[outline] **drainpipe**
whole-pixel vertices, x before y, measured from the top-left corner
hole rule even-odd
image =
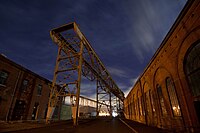
[[[19,71],[16,82],[15,83],[14,89],[12,95],[10,104],[6,115],[6,122],[8,122],[10,118],[10,113],[13,103],[15,94],[19,80],[19,79],[21,75],[21,71]]]

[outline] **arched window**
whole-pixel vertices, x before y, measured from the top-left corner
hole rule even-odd
[[[140,114],[142,117],[144,115],[143,110],[143,106],[142,97],[140,96],[138,100],[139,100],[139,104]]]
[[[161,86],[159,85],[157,85],[157,91],[160,104],[161,112],[164,117],[165,115],[166,117],[167,113],[166,107],[164,101],[165,103],[164,98]]]
[[[0,70],[0,84],[5,85],[6,85],[6,82],[8,78],[9,73],[6,71],[2,70],[1,72]]]
[[[140,108],[139,95],[139,89],[137,92],[137,102],[136,100],[137,104],[137,111],[139,117],[140,115]]]
[[[172,81],[168,76],[166,79],[166,86],[169,96],[171,104],[171,106],[173,113],[174,116],[181,116],[181,113],[179,104],[176,91],[175,88],[175,87]]]
[[[155,102],[155,96],[153,92],[153,91],[150,90],[150,98],[152,109],[153,116],[156,117],[155,103],[154,100]]]
[[[130,115],[129,117],[131,120],[132,116],[132,102],[130,97],[129,110],[130,108]]]
[[[132,115],[134,120],[135,116],[135,105],[134,96],[133,94],[132,101],[132,112],[133,114]]]
[[[189,85],[192,91],[193,96],[200,96],[200,43],[197,44],[197,45],[192,48],[189,52],[189,53],[186,58],[185,70],[189,81]]]
[[[147,115],[150,115],[151,111],[151,107],[150,98],[150,90],[145,93],[145,97],[146,109]]]
[[[138,107],[138,116],[140,116],[141,115],[140,110],[140,99],[138,97],[137,101]]]
[[[135,103],[135,117],[139,116],[138,115],[138,106],[137,102],[137,98],[136,96]]]
[[[129,120],[131,117],[131,109],[130,104],[128,99],[128,112]]]

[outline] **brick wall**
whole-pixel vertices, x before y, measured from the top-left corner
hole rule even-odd
[[[134,95],[134,102],[137,102],[138,99],[143,97],[146,112],[146,102],[144,98],[145,93],[150,90],[154,95],[154,101],[156,113],[154,117],[152,112],[148,115],[138,117],[129,117],[128,114],[130,113],[128,109],[125,109],[126,118],[145,123],[149,125],[176,130],[188,130],[193,131],[197,130],[196,127],[199,127],[199,123],[197,117],[197,113],[200,113],[195,111],[193,100],[194,100],[192,95],[190,89],[184,70],[184,60],[187,55],[187,51],[197,43],[200,39],[200,1],[189,1],[179,16],[175,23],[172,27],[170,31],[163,41],[161,45],[140,77],[129,94],[126,98],[124,102],[126,108],[130,105],[133,106],[130,101]],[[173,117],[173,110],[171,109],[171,105],[166,87],[166,79],[168,77],[172,80],[176,90],[181,110],[181,117]],[[162,116],[161,112],[161,108],[159,104],[159,100],[156,88],[158,84],[162,87],[162,91],[165,102],[166,101],[165,105],[167,108],[167,116]],[[136,93],[141,90],[142,95]],[[139,110],[136,107],[136,115]],[[147,82],[148,86],[144,84]],[[144,113],[147,114],[147,112]]]

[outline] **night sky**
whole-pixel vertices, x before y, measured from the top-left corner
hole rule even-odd
[[[56,57],[57,55],[57,46],[52,41],[48,32],[52,29],[71,22],[76,22],[90,43],[120,89],[126,94],[134,84],[137,79],[149,62],[155,52],[170,29],[186,2],[186,0],[1,0],[0,5],[0,53],[5,55],[8,58],[30,70],[52,81]],[[95,94],[95,90],[94,83],[86,82],[82,82],[82,95],[94,98]]]

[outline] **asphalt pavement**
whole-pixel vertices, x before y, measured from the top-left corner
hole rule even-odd
[[[135,122],[125,119],[115,118],[107,117],[103,117],[101,118],[84,120],[80,120],[79,123],[80,124],[76,127],[75,127],[71,124],[73,123],[68,121],[57,123],[47,125],[43,124],[38,125],[36,124],[29,128],[20,129],[16,130],[8,131],[4,130],[3,132],[18,133],[61,133],[155,133],[168,132],[167,130],[163,130],[155,127],[150,127],[140,123]]]

